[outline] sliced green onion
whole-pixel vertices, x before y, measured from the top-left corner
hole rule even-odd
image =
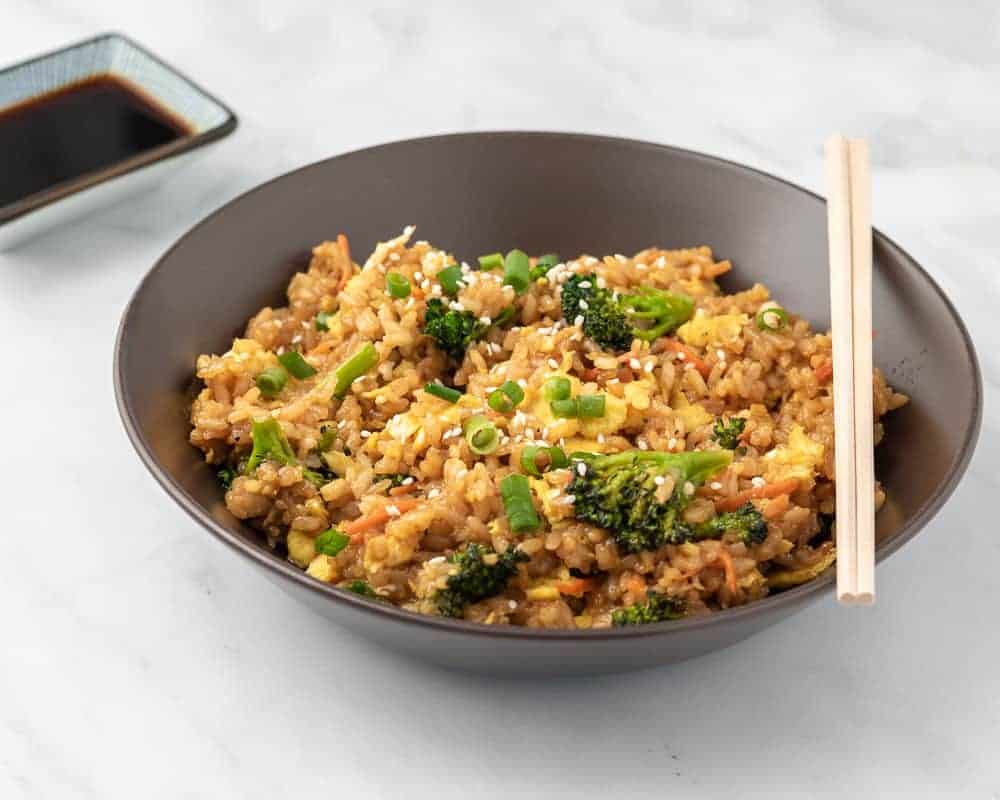
[[[486,417],[482,415],[476,415],[466,420],[463,426],[465,438],[471,450],[478,455],[487,455],[495,451],[499,445],[499,432],[495,425]]]
[[[567,398],[551,401],[550,407],[555,417],[560,418],[575,418],[579,416],[579,405],[577,399]]]
[[[577,399],[578,415],[581,419],[590,418],[600,418],[605,416],[606,410],[606,399],[604,394],[595,394],[593,395],[579,395]]]
[[[362,580],[354,580],[340,587],[360,595],[374,599],[380,599],[380,597],[366,581]]]
[[[277,366],[265,370],[258,375],[256,379],[256,385],[260,390],[262,395],[267,399],[272,399],[280,393],[286,384],[289,376],[287,371],[282,366]]]
[[[497,389],[490,393],[488,400],[489,406],[495,411],[506,414],[511,412],[524,398],[524,391],[516,381],[506,381]]]
[[[520,460],[522,469],[528,474],[534,477],[540,477],[542,473],[552,469],[561,469],[569,465],[569,460],[562,449],[558,447],[542,447],[534,445],[528,445],[522,451]]]
[[[543,266],[550,269],[560,263],[560,256],[556,253],[549,253],[538,258],[535,266]]]
[[[478,256],[478,262],[480,270],[486,271],[500,268],[504,265],[504,260],[502,254],[498,252],[489,254]]]
[[[446,293],[451,296],[457,295],[459,291],[462,274],[461,266],[454,264],[441,270],[437,275],[439,282]]]
[[[386,275],[386,283],[387,289],[391,297],[398,299],[402,299],[408,297],[411,292],[411,286],[409,280],[400,273],[391,272]]]
[[[314,322],[314,326],[317,331],[325,332],[329,330],[329,321],[336,315],[337,311],[325,312],[326,311],[317,313]]]
[[[546,401],[550,403],[559,400],[565,400],[570,398],[572,389],[570,380],[567,377],[555,375],[548,378],[545,382],[543,388],[543,395]]]
[[[351,538],[335,528],[331,528],[317,536],[314,542],[314,547],[317,553],[329,556],[335,556],[348,546]]]
[[[512,286],[518,294],[522,294],[528,288],[530,281],[530,263],[527,254],[520,250],[514,249],[507,254],[504,261],[504,273],[503,284]]]
[[[457,402],[462,397],[462,392],[444,385],[438,382],[432,382],[425,384],[424,391],[438,398],[453,404]]]
[[[786,311],[779,306],[773,306],[762,309],[756,316],[756,326],[761,330],[767,330],[776,331],[789,324],[789,317]]]
[[[540,526],[540,519],[534,507],[528,479],[524,476],[519,474],[510,474],[502,480],[500,486],[502,503],[512,532],[517,533],[532,532]]]
[[[317,370],[308,363],[301,354],[296,351],[288,351],[278,356],[278,361],[291,375],[297,379],[304,379],[312,376],[316,374]]]
[[[570,461],[580,461],[587,463],[599,457],[602,454],[585,451],[573,451],[569,457]]]
[[[378,364],[378,353],[372,343],[367,343],[335,370],[336,380],[334,392],[334,397],[340,399],[346,396],[353,382]]]

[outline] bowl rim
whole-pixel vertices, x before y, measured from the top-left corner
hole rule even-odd
[[[832,567],[825,574],[805,584],[750,603],[701,616],[644,625],[582,630],[559,630],[492,625],[423,614],[367,598],[316,580],[260,545],[242,539],[219,523],[178,483],[154,455],[132,408],[122,372],[121,354],[132,320],[132,311],[153,275],[162,269],[174,251],[193,234],[246,197],[267,190],[270,185],[336,159],[375,154],[381,150],[403,145],[443,143],[468,139],[565,139],[662,152],[748,174],[760,181],[779,183],[824,204],[825,200],[815,192],[767,172],[731,160],[680,147],[621,137],[565,132],[514,130],[450,133],[392,141],[335,155],[286,172],[234,197],[194,225],[168,248],[139,282],[123,312],[114,344],[113,377],[116,405],[131,444],[155,480],[186,513],[226,545],[275,574],[292,581],[305,590],[387,621],[427,628],[440,633],[549,642],[620,640],[662,636],[715,627],[768,611],[790,610],[807,598],[832,591],[835,573]],[[889,237],[873,227],[873,241],[890,248],[909,263],[944,304],[960,332],[974,380],[973,415],[960,448],[941,485],[922,504],[893,539],[876,548],[876,562],[881,562],[911,540],[937,513],[951,495],[968,467],[980,432],[983,409],[982,373],[969,331],[950,299],[921,265]]]
[[[0,227],[11,225],[35,212],[143,169],[191,152],[226,137],[238,127],[239,119],[232,109],[181,71],[129,36],[116,31],[108,31],[40,54],[4,67],[0,71],[0,80],[31,65],[56,60],[68,53],[100,42],[117,40],[162,67],[187,86],[191,93],[199,94],[218,107],[225,115],[221,122],[199,133],[190,133],[166,143],[116,161],[103,167],[51,185],[0,207]],[[106,73],[145,97],[149,96],[146,87],[110,70]],[[77,84],[79,79],[72,79],[52,92]],[[154,102],[174,114],[178,112],[153,99]],[[32,96],[31,101],[45,95]]]

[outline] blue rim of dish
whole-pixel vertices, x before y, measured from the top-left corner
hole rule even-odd
[[[193,227],[163,254],[139,283],[123,313],[116,338],[113,366],[114,392],[119,413],[132,446],[155,479],[181,508],[218,539],[251,560],[313,592],[378,617],[401,623],[426,627],[441,633],[559,642],[631,639],[677,634],[695,629],[707,628],[757,614],[766,608],[795,607],[797,602],[811,595],[833,591],[835,568],[800,586],[740,606],[716,611],[706,615],[644,625],[582,630],[560,630],[492,625],[417,613],[320,582],[266,548],[243,539],[217,522],[159,463],[141,431],[125,393],[120,358],[132,308],[151,276],[158,271],[181,242],[240,200],[286,178],[331,160],[369,154],[406,143],[426,143],[464,138],[556,138],[608,143],[673,153],[745,173],[795,189],[825,206],[824,198],[803,187],[769,173],[730,160],[679,147],[626,138],[574,133],[515,131],[446,134],[389,142],[323,159],[278,176],[230,200]],[[959,329],[975,379],[973,419],[945,479],[892,539],[876,547],[876,562],[881,562],[911,540],[937,513],[952,494],[968,467],[980,432],[983,407],[983,383],[978,359],[968,330],[951,301],[922,266],[890,238],[873,227],[873,240],[907,260],[945,305]]]
[[[9,204],[0,207],[0,227],[73,195],[149,166],[189,152],[229,135],[238,126],[238,118],[229,107],[182,72],[124,34],[111,31],[62,47],[0,69],[0,79],[14,71],[105,40],[119,40],[183,81],[188,87],[219,107],[227,115],[221,123],[199,133],[187,135],[100,169],[57,184]],[[149,95],[142,86],[120,75],[115,75],[143,96]],[[157,105],[178,116],[177,112],[154,100]],[[64,86],[70,86],[77,81],[69,81]]]

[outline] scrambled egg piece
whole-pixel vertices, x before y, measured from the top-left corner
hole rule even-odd
[[[791,430],[787,444],[776,447],[764,456],[764,460],[767,465],[766,478],[771,481],[793,478],[804,480],[812,479],[817,468],[823,463],[825,447],[807,435],[801,425],[796,424]]]
[[[693,318],[678,328],[677,336],[690,346],[707,347],[711,345],[722,344],[739,336],[743,326],[750,320],[746,314],[727,314],[710,317],[699,309]]]
[[[713,421],[714,417],[699,404],[691,404],[680,389],[676,389],[671,399],[671,405],[676,415],[684,424],[685,430],[689,432],[700,426]]]
[[[295,530],[290,530],[287,535],[286,542],[289,560],[298,566],[305,568],[311,563],[316,556],[313,537],[301,531]]]
[[[787,569],[771,573],[767,579],[768,587],[772,589],[787,589],[810,581],[817,577],[836,561],[836,550],[833,548],[817,562],[811,566],[798,569]]]

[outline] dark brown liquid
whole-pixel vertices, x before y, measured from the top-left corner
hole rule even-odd
[[[0,207],[24,198],[58,184],[104,168],[148,150],[192,134],[187,126],[122,82],[109,75],[102,75],[80,82],[39,97],[0,113]]]

